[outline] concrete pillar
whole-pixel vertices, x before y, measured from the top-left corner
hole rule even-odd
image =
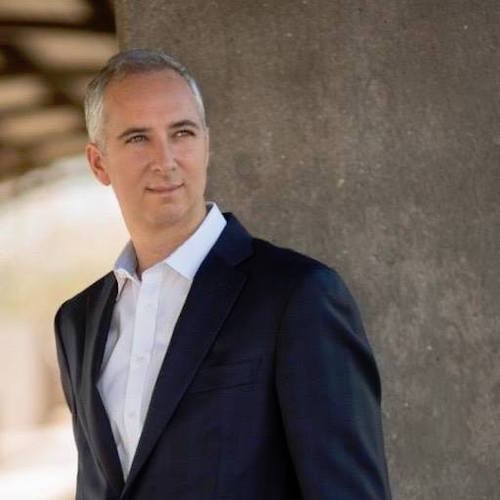
[[[256,234],[315,256],[339,270],[358,299],[380,365],[384,384],[384,417],[392,487],[396,499],[461,500],[497,498],[500,485],[500,311],[500,205],[500,127],[498,117],[500,106],[500,4],[496,1],[435,0],[337,1],[187,0],[182,2],[115,0],[120,47],[161,47],[182,60],[200,80],[207,102],[213,150],[209,192],[227,210],[235,212]]]

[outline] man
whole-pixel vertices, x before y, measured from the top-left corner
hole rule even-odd
[[[86,151],[90,167],[99,181],[114,188],[130,237],[112,271],[60,306],[55,318],[56,343],[63,390],[71,412],[78,455],[77,498],[92,500],[116,499],[235,500],[373,500],[390,499],[380,418],[380,385],[378,372],[355,304],[339,275],[313,259],[251,237],[232,214],[222,214],[215,203],[205,203],[204,195],[209,155],[209,135],[198,85],[181,64],[161,52],[134,50],[115,55],[89,86],[86,101],[86,118],[90,141]]]

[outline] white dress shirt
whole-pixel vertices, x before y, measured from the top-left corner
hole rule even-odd
[[[138,277],[136,271],[137,260],[133,244],[130,239],[120,254],[113,269],[118,283],[118,292],[106,343],[101,371],[97,386],[110,422],[125,481],[128,475],[139,440],[155,383],[176,323],[189,291],[196,272],[225,227],[227,222],[215,203],[207,203],[208,213],[196,231],[171,254],[142,273],[142,281]]]

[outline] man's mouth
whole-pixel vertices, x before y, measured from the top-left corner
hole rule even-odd
[[[179,183],[177,184],[173,184],[154,186],[147,188],[146,189],[151,192],[160,194],[173,192],[183,186],[183,183]]]

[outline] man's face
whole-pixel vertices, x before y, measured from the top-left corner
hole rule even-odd
[[[192,91],[182,77],[173,71],[159,71],[142,74],[134,74],[108,84],[104,94],[104,106],[101,136],[102,147],[91,143],[87,147],[87,156],[93,172],[103,184],[111,184],[119,202],[126,224],[130,231],[190,227],[199,223],[205,212],[204,194],[209,153],[208,131],[204,125]]]

